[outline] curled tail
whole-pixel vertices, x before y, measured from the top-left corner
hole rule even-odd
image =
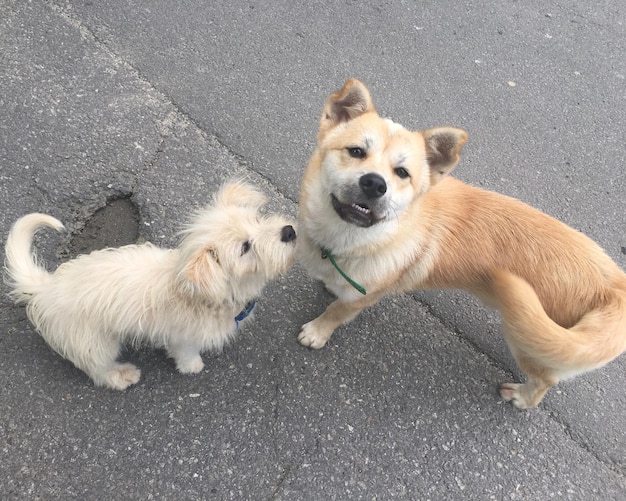
[[[503,270],[496,270],[492,276],[492,286],[498,298],[505,326],[505,335],[510,346],[524,358],[536,361],[562,379],[597,368],[607,363],[622,353],[626,348],[626,298],[618,291],[608,297],[604,304],[582,316],[575,325],[567,329],[554,322],[546,313],[533,287],[524,279]]]
[[[17,302],[28,302],[32,296],[49,280],[50,274],[39,264],[37,256],[31,248],[35,233],[42,227],[49,227],[59,231],[64,228],[63,224],[52,216],[38,213],[33,213],[20,218],[13,226],[6,241],[5,252],[6,256],[5,260],[4,281],[11,289],[10,296]]]

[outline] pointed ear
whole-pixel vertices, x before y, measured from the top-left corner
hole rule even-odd
[[[466,142],[468,137],[466,132],[462,129],[450,127],[442,127],[427,130],[421,132],[425,141],[427,162],[430,168],[431,180],[431,185],[435,185],[449,173],[458,163],[460,159],[460,150]]]
[[[375,111],[371,97],[368,90],[363,83],[356,79],[349,79],[344,85],[342,89],[329,97],[323,111],[320,123],[320,132],[325,131],[342,122],[345,122],[355,118],[367,112]]]
[[[232,182],[224,185],[216,195],[215,200],[217,206],[229,206],[250,207],[256,209],[260,208],[267,202],[267,198],[261,191],[250,185],[243,182]]]
[[[226,276],[220,264],[218,255],[216,249],[212,247],[208,247],[195,252],[190,258],[188,262],[184,264],[179,276],[179,282],[188,294],[193,296],[198,294],[204,297],[216,299],[220,301],[228,295]]]

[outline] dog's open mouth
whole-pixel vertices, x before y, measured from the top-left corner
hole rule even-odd
[[[341,219],[351,224],[362,227],[368,227],[377,222],[371,209],[366,206],[354,203],[347,204],[340,202],[334,194],[331,194],[331,199],[333,207]]]

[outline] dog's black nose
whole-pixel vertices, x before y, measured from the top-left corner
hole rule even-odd
[[[290,242],[295,240],[296,238],[296,233],[292,225],[287,225],[282,228],[281,233],[281,241],[284,242]]]
[[[369,198],[380,198],[386,193],[387,189],[386,183],[384,179],[378,174],[374,173],[369,173],[362,176],[359,180],[359,185],[364,194]]]

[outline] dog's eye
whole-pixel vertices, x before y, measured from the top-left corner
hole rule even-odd
[[[354,158],[361,159],[366,157],[366,152],[363,148],[357,147],[348,147],[347,150],[350,156]]]
[[[242,256],[249,252],[251,248],[251,245],[249,241],[247,241],[243,243],[241,249],[241,254]]]
[[[398,167],[394,169],[394,173],[399,177],[402,179],[408,178],[410,176],[408,171],[403,167]]]

